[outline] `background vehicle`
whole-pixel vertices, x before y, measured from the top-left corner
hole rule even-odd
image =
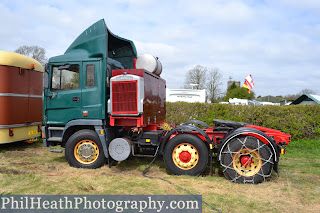
[[[52,149],[52,146],[61,145],[65,150],[65,157],[71,166],[86,168],[97,168],[107,163],[111,166],[113,162],[126,160],[130,155],[141,157],[154,157],[162,153],[167,168],[174,174],[181,175],[200,175],[206,168],[209,162],[212,169],[212,156],[216,152],[226,178],[234,182],[251,183],[260,183],[271,174],[272,168],[277,169],[279,158],[280,147],[288,144],[290,140],[290,135],[271,129],[223,120],[213,120],[214,128],[201,121],[193,120],[174,128],[165,123],[166,105],[166,81],[160,77],[161,71],[161,64],[158,59],[150,55],[143,55],[138,57],[133,42],[112,34],[106,26],[104,20],[100,20],[83,32],[71,45],[63,55],[51,58],[46,68],[45,79],[50,79],[45,82],[44,115],[43,120],[45,137],[43,141],[50,151],[59,152],[63,149]]]
[[[26,56],[15,53],[4,51],[0,51],[0,143],[7,143],[24,140],[32,138],[39,137],[41,133],[40,126],[42,123],[42,108],[43,68],[39,62]]]
[[[167,87],[166,92],[166,101],[169,102],[176,102],[180,101],[183,102],[196,103],[194,102],[205,103],[206,101],[206,90],[185,89],[168,89]]]

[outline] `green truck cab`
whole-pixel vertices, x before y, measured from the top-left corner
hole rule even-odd
[[[119,37],[111,33],[105,24],[104,20],[100,20],[84,31],[70,46],[63,55],[50,58],[47,69],[49,75],[48,88],[45,89],[44,122],[45,125],[58,125],[65,126],[68,122],[78,119],[105,119],[107,110],[106,103],[109,96],[109,81],[111,74],[111,69],[129,69],[133,68],[133,59],[137,57],[136,49],[133,42]]]
[[[100,138],[105,141],[106,133],[102,131],[104,125],[108,124],[107,115],[107,102],[110,97],[110,78],[112,69],[132,69],[134,60],[137,56],[136,48],[133,42],[113,34],[107,27],[103,19],[91,26],[82,33],[70,46],[63,55],[50,58],[45,70],[46,70],[44,85],[43,118],[44,146],[47,146],[52,151],[63,151],[50,148],[52,146],[60,145],[64,148],[69,136],[82,129],[88,129],[97,132]],[[108,155],[106,150],[105,157]]]

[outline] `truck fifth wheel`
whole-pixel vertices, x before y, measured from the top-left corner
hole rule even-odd
[[[235,122],[215,119],[212,126],[197,120],[192,120],[174,128],[170,128],[165,122],[166,108],[165,80],[160,77],[162,66],[158,58],[148,55],[138,56],[133,42],[115,35],[107,27],[104,20],[100,20],[84,31],[70,46],[63,55],[50,58],[45,70],[43,129],[45,137],[43,141],[44,145],[54,152],[61,152],[65,148],[65,156],[70,166],[93,169],[100,167],[107,163],[110,167],[114,162],[126,160],[130,155],[138,157],[154,157],[159,154],[163,155],[165,164],[169,171],[177,175],[200,175],[207,167],[209,162],[211,169],[213,153],[217,153],[217,159],[221,164],[223,173],[228,180],[240,183],[260,183],[270,176],[273,168],[278,173],[278,164],[281,150],[290,143],[290,135],[272,129]],[[52,149],[57,145],[61,145],[62,149]]]

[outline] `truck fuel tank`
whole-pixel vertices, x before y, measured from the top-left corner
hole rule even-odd
[[[132,142],[130,139],[126,138],[122,137],[124,138],[116,138],[114,139],[110,142],[108,150],[110,155],[114,160],[119,161],[123,161],[127,159],[130,156],[132,148]]]
[[[162,65],[158,58],[153,56],[149,54],[141,54],[143,55],[139,55],[136,62],[136,69],[144,69],[158,76],[162,73]]]

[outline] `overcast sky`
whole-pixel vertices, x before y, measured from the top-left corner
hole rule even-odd
[[[115,34],[134,41],[139,54],[149,53],[159,58],[163,66],[163,72],[162,76],[167,82],[167,88],[173,89],[182,88],[186,72],[196,65],[201,65],[207,67],[218,67],[223,77],[221,89],[225,91],[229,77],[242,83],[248,74],[252,75],[255,85],[254,90],[257,96],[295,94],[306,88],[311,89],[320,95],[320,0],[168,0],[49,0],[0,0],[0,50],[13,51],[23,45],[37,45],[46,49],[48,58],[63,54],[76,37],[92,24],[100,19],[104,18],[109,29]]]

